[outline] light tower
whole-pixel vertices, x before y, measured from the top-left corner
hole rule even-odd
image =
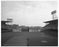
[[[7,18],[7,21],[13,22],[13,19],[9,18]]]
[[[14,24],[13,23],[12,24],[13,20],[14,19],[8,18],[7,17],[7,21],[9,21],[9,23],[5,23],[10,25]]]
[[[57,19],[56,10],[55,10],[51,12],[52,16],[52,19],[55,20]]]

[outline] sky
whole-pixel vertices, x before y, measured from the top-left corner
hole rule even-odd
[[[42,23],[46,21],[52,20],[52,17],[51,12],[55,10],[57,10],[57,1],[2,1],[1,4],[1,20],[7,20],[7,18],[12,18],[13,20],[12,24],[16,24],[28,26],[43,26],[41,27],[45,26],[45,23]]]

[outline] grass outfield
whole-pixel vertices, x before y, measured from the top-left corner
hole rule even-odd
[[[58,40],[57,40],[57,37],[54,37],[50,35],[46,35],[45,33],[42,32],[8,32],[8,33],[4,33],[2,34],[2,43],[5,44],[6,41],[8,45],[9,44],[12,43],[12,45],[15,45],[17,46],[22,43],[20,43],[20,39],[22,42],[23,40],[28,40],[28,42],[25,41],[27,45],[27,44],[31,46],[41,46],[41,45],[43,46],[45,45],[48,46],[51,45],[52,46],[53,45],[54,46],[54,45],[57,45],[58,42],[57,42]],[[17,39],[14,41],[14,39]],[[16,44],[16,42],[18,43]],[[14,42],[14,43],[11,42]],[[24,39],[22,40],[22,39]],[[9,41],[8,41],[9,40]],[[17,41],[18,41],[18,42]],[[15,43],[15,44],[14,44]],[[19,44],[18,44],[19,43]]]

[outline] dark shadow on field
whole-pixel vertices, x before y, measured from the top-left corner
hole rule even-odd
[[[9,32],[5,32],[7,33],[2,33],[1,36],[2,36],[1,39],[1,45],[4,45],[5,41],[6,43],[8,39],[9,40],[15,36],[20,35],[19,33]]]
[[[55,37],[51,35],[47,34],[43,32],[11,32],[7,33],[3,33],[2,36],[2,45],[6,44],[4,43],[8,41],[6,40],[9,40],[13,38],[13,37],[17,37],[17,35],[20,39],[20,37],[24,36],[23,39],[24,37],[27,41],[26,47],[27,46],[57,46],[58,44],[58,39],[55,35]],[[18,45],[20,44],[17,45],[16,43],[16,46],[25,46],[23,45]],[[11,43],[13,42],[11,41],[10,41]],[[15,46],[14,43],[13,46]],[[7,45],[10,46],[12,45]],[[16,41],[17,41],[17,40],[16,39]],[[18,38],[17,38],[17,39],[18,39]]]

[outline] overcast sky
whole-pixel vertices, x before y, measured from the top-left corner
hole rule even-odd
[[[52,11],[57,9],[57,2],[55,1],[2,1],[1,8],[2,6],[2,14],[1,18],[2,20],[6,20],[8,18],[12,18],[13,19],[13,23],[16,24],[30,26],[42,26],[46,25],[42,22],[52,20],[52,16],[51,13]]]

